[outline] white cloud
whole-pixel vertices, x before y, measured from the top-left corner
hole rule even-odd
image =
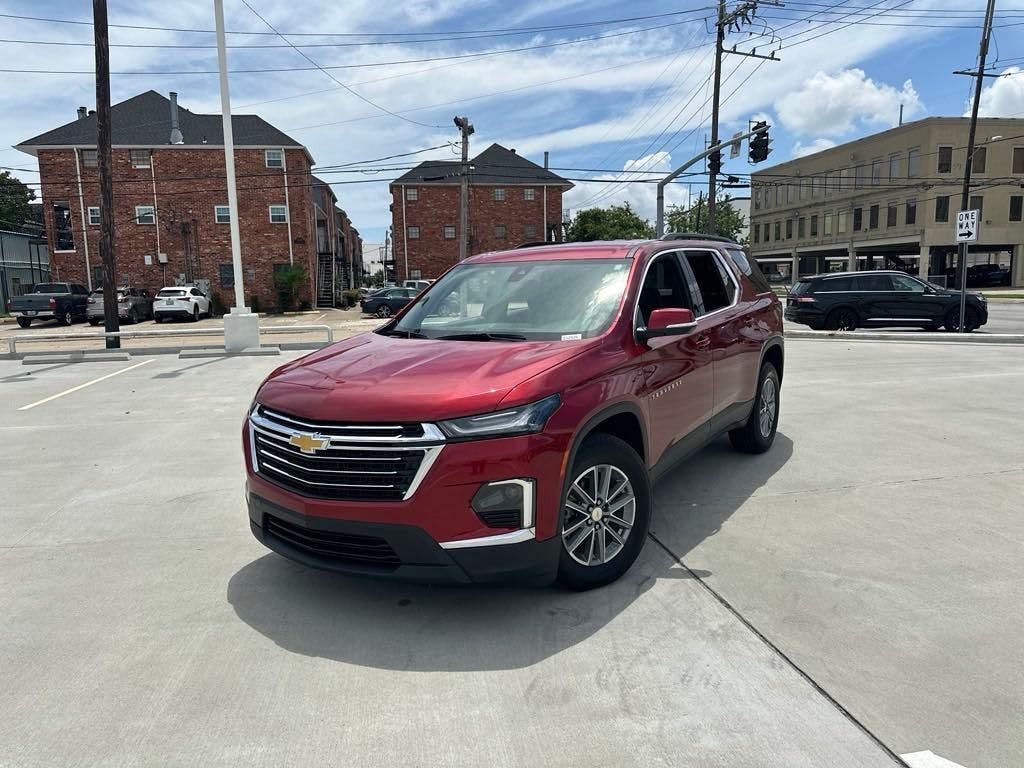
[[[596,177],[594,181],[576,182],[576,187],[563,197],[563,206],[574,211],[585,208],[606,207],[628,203],[642,217],[654,222],[656,214],[656,180],[669,173],[673,167],[672,157],[668,153],[660,152],[627,161],[624,165],[622,174],[603,174]],[[665,193],[665,206],[666,210],[672,205],[685,205],[689,198],[689,185],[679,183],[667,185]],[[649,179],[650,183],[612,184],[615,179]],[[694,183],[693,194],[697,194],[698,188],[705,189],[706,183]],[[654,171],[658,173],[641,173],[637,171]]]
[[[836,142],[827,138],[822,137],[814,140],[807,144],[797,141],[793,148],[792,153],[795,158],[804,157],[836,146]]]
[[[979,115],[986,117],[1012,117],[1024,114],[1024,76],[1021,76],[1024,71],[1019,67],[1014,66],[1006,69],[1000,74],[1005,75],[994,80],[991,85],[983,88],[979,110]],[[964,116],[970,116],[969,107]]]
[[[904,120],[909,119],[924,109],[911,81],[907,80],[900,89],[884,83],[878,83],[867,77],[863,69],[851,68],[830,74],[820,71],[804,81],[799,88],[775,100],[775,108],[783,125],[798,134],[842,135],[853,129],[860,122],[894,126],[898,124],[900,104],[904,105]]]

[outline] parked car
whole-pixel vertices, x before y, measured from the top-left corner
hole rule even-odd
[[[132,324],[154,317],[153,300],[145,289],[126,287],[117,287],[118,317]],[[87,315],[90,325],[96,326],[104,321],[104,311],[103,292],[102,288],[98,288],[89,295],[87,307]]]
[[[990,264],[971,265],[967,269],[967,284],[971,287],[1009,286],[1011,275],[1009,269],[998,264]]]
[[[651,516],[653,480],[724,432],[740,452],[769,451],[776,435],[783,370],[782,306],[755,264],[734,242],[685,240],[563,244],[477,255],[451,269],[401,315],[373,332],[352,337],[275,370],[259,388],[243,432],[249,514],[252,533],[270,549],[309,566],[361,574],[462,583],[503,579],[546,584],[556,578],[574,589],[608,584],[629,569],[644,545]],[[462,308],[452,316],[443,309],[452,300]]]
[[[395,314],[402,309],[419,293],[419,289],[409,288],[390,288],[360,299],[362,313],[375,315],[381,318],[388,318]]]
[[[87,315],[88,290],[85,286],[75,283],[41,283],[34,286],[33,292],[10,298],[8,302],[8,312],[16,317],[18,325],[22,328],[28,328],[34,320],[47,320],[56,319],[61,325],[70,325],[77,320],[84,320]]]
[[[410,279],[403,282],[402,287],[416,289],[420,291],[424,290],[436,280],[432,279]]]
[[[190,319],[197,322],[202,316],[211,317],[213,307],[211,299],[195,286],[171,286],[161,289],[153,303],[153,314],[155,322],[159,323],[167,319],[176,317]]]
[[[852,330],[861,327],[918,327],[934,330],[944,326],[949,330],[958,330],[961,291],[943,288],[898,271],[866,271],[824,274],[801,278],[792,288],[787,298],[786,319],[817,329]],[[986,299],[978,293],[968,293],[966,299],[965,324],[967,332],[986,324],[988,317]]]

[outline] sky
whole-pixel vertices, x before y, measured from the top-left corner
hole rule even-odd
[[[710,86],[713,58],[712,6],[702,0],[613,2],[609,0],[429,0],[318,2],[310,0],[224,0],[227,30],[263,33],[228,35],[230,70],[275,70],[231,73],[232,112],[258,114],[308,147],[318,167],[356,164],[322,172],[367,243],[381,241],[390,222],[387,183],[416,161],[456,157],[454,115],[468,115],[475,127],[471,155],[497,142],[539,163],[549,150],[551,167],[577,185],[563,200],[569,210],[628,202],[648,219],[654,216],[655,184],[638,182],[677,167],[702,150],[710,130]],[[968,110],[973,80],[952,72],[975,66],[983,9],[979,0],[789,0],[784,7],[761,6],[750,23],[728,33],[727,46],[778,58],[778,62],[727,54],[722,64],[721,136],[746,129],[749,119],[766,119],[772,126],[773,152],[766,166],[897,125],[901,103],[906,121],[934,115],[962,115]],[[0,91],[0,163],[28,183],[39,182],[34,158],[9,147],[72,120],[79,104],[94,108],[92,26],[56,23],[53,19],[91,22],[91,4],[83,0],[0,0],[3,87]],[[110,1],[111,42],[112,96],[115,103],[149,89],[179,92],[179,104],[197,113],[220,113],[214,34],[213,0],[181,0],[162,4]],[[1014,5],[998,4],[989,71],[1009,76],[987,79],[981,114],[1024,117],[1024,0]],[[684,204],[700,185],[670,185],[667,202]],[[745,149],[739,158],[725,160],[725,173],[749,174]]]

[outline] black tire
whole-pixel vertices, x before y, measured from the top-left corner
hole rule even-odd
[[[826,318],[825,327],[829,330],[846,330],[850,331],[855,330],[858,326],[858,317],[855,311],[846,307],[841,307],[830,312]]]
[[[965,329],[968,333],[972,332],[978,328],[980,324],[980,319],[977,311],[973,307],[967,306],[964,313],[965,319]],[[945,328],[949,331],[955,332],[959,331],[960,323],[960,316],[959,307],[955,307],[948,312],[945,319]]]
[[[24,317],[18,317],[17,322],[20,327],[24,329],[30,327],[32,322],[32,318]]]
[[[385,304],[378,308],[375,313],[376,317],[383,319],[389,318],[394,314],[390,306]]]
[[[200,318],[200,313],[199,309],[198,304],[194,305],[191,318],[192,322],[198,322]]]
[[[94,327],[98,326],[100,322],[100,320],[96,319],[89,319],[89,324]]]
[[[586,590],[606,585],[621,577],[631,566],[644,546],[650,523],[652,494],[649,474],[639,455],[625,442],[613,436],[599,433],[586,438],[576,455],[569,479],[570,486],[563,500],[558,529],[560,557],[557,579],[562,585],[575,590]],[[570,529],[584,517],[589,520],[594,512],[582,516],[568,507],[574,481],[589,469],[597,466],[610,466],[626,477],[633,494],[633,518],[630,528],[622,527],[620,519],[609,513],[604,522],[598,521],[603,526],[602,535],[607,536],[607,530],[617,531],[616,537],[626,533],[618,550],[609,556],[607,561],[599,564],[587,565],[576,560],[567,549],[577,534]],[[582,523],[593,530],[593,522]],[[563,538],[563,534],[570,536],[570,543]]]
[[[742,427],[729,431],[730,442],[736,450],[746,453],[757,454],[764,453],[770,449],[775,439],[780,411],[780,383],[777,371],[772,363],[766,362],[761,367],[752,411],[747,421]],[[770,411],[766,418],[761,418],[769,407]]]
[[[65,326],[69,326],[73,324],[73,314],[71,310],[65,310],[58,319],[58,324]]]
[[[156,315],[154,311],[153,318],[153,320],[155,324],[159,324],[163,322],[163,317]]]

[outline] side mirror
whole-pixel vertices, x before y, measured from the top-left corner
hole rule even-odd
[[[663,308],[652,310],[647,326],[636,329],[637,338],[642,342],[646,342],[649,338],[686,335],[696,329],[697,323],[692,310],[685,308]]]

